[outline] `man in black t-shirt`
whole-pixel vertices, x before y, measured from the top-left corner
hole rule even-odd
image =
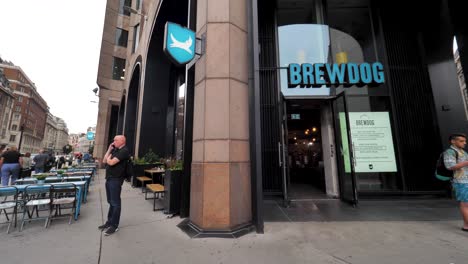
[[[129,152],[125,145],[127,139],[122,135],[118,135],[114,137],[114,142],[110,144],[106,153],[103,159],[103,163],[106,164],[106,189],[107,201],[109,205],[108,217],[106,223],[98,227],[101,231],[105,229],[104,234],[106,235],[110,235],[118,231],[121,211],[121,188],[125,176],[127,161],[129,160],[130,156]]]

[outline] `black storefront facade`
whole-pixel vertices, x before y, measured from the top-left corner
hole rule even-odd
[[[263,232],[263,199],[283,199],[285,204],[304,199],[334,198],[355,204],[365,197],[395,197],[421,195],[446,195],[444,184],[433,176],[437,157],[446,145],[448,134],[455,132],[466,132],[468,122],[453,55],[453,41],[456,37],[463,67],[467,64],[467,30],[457,1],[426,1],[423,6],[409,6],[404,1],[334,0],[269,1],[265,0],[251,0],[245,2],[247,25],[248,99],[249,146],[251,218],[247,225],[255,226],[258,232]],[[185,195],[181,216],[191,216],[193,194],[194,162],[194,99],[196,91],[196,64],[185,69],[172,66],[162,53],[163,27],[166,21],[175,22],[195,30],[200,1],[163,1],[159,3],[148,43],[148,52],[131,63],[131,81],[122,101],[118,129],[129,137],[129,146],[141,156],[151,147],[160,156],[174,156],[184,160],[184,176],[183,187]],[[349,84],[350,80],[313,87],[288,87],[288,68],[291,63],[313,65],[322,62],[324,71],[328,65],[358,65],[380,63],[383,82]],[[359,130],[357,125],[375,124],[375,129]],[[368,161],[373,152],[379,158]],[[305,78],[318,77],[312,73]]]
[[[258,73],[259,106],[260,114],[256,119],[260,121],[262,173],[262,190],[264,195],[281,195],[288,202],[295,200],[321,198],[314,193],[306,195],[302,186],[313,185],[331,197],[337,197],[357,205],[359,199],[370,197],[406,197],[422,195],[447,195],[443,184],[434,177],[435,160],[447,144],[448,135],[457,131],[467,133],[467,118],[453,55],[453,40],[456,35],[459,52],[466,54],[466,26],[462,24],[462,9],[453,1],[430,1],[418,6],[409,6],[403,1],[279,1],[274,3],[258,0],[258,9],[263,10],[258,15],[258,32],[259,60],[254,62]],[[329,47],[325,47],[325,63],[368,62],[381,62],[384,68],[385,83],[373,86],[333,86],[327,95],[286,97],[282,91],[282,73],[291,61],[281,62],[285,46],[281,36],[286,36],[284,28],[298,24],[316,24],[328,26]],[[388,122],[391,131],[395,161],[394,168],[376,172],[356,168],[356,157],[366,152],[354,145],[353,135],[359,138],[359,131],[352,133],[352,114],[370,113],[388,113]],[[305,151],[306,161],[294,157],[294,145],[312,143],[321,142],[321,152],[320,163],[327,163],[331,159],[336,159],[336,171],[322,167],[319,172],[313,171],[310,152]],[[300,125],[302,114],[307,119],[307,108],[320,109],[319,118],[309,118],[309,122],[319,119],[323,123],[327,117],[334,128],[329,131],[333,136],[325,140],[318,127],[315,139],[312,130],[316,127]],[[322,178],[317,182],[302,179],[301,170]],[[296,58],[296,63],[315,63],[303,58]],[[347,123],[340,122],[339,114],[345,112]],[[350,154],[346,154],[346,142],[349,146]],[[297,133],[298,123],[302,134]],[[342,133],[343,125],[348,133]],[[320,37],[314,38],[320,43]]]

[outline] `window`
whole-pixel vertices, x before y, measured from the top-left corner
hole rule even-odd
[[[10,130],[16,131],[17,129],[17,125],[12,125],[12,129]]]
[[[18,96],[18,102],[23,102],[23,97],[22,96]]]
[[[115,41],[115,45],[121,46],[123,47],[127,47],[128,37],[128,31],[124,30],[120,28],[116,28]]]
[[[131,7],[131,5],[132,1],[130,0],[119,0],[119,14],[124,14],[122,15],[130,16],[130,13],[129,9],[124,9],[124,5],[126,7]]]
[[[19,114],[14,114],[13,119],[14,120],[19,120],[20,116]]]
[[[12,142],[15,142],[16,139],[16,135],[10,135],[10,140],[8,141]]]
[[[124,79],[125,69],[125,63],[126,63],[125,59],[117,58],[118,57],[113,57],[113,66],[112,71],[113,69],[113,73],[112,75],[114,80],[122,80]]]
[[[139,10],[141,9],[141,7],[143,0],[137,0],[136,3],[136,9]]]
[[[139,43],[140,26],[138,23],[134,28],[133,31],[133,44],[132,53],[134,53],[138,47]]]
[[[21,107],[20,106],[16,106],[15,111],[17,112],[21,112]]]

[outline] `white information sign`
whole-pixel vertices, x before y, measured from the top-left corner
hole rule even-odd
[[[353,153],[356,161],[355,166],[355,172],[396,172],[397,169],[390,121],[388,112],[349,112],[349,118],[351,133],[351,138],[353,146]]]

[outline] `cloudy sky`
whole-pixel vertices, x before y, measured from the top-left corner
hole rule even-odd
[[[78,1],[58,0],[0,0],[0,57],[21,67],[28,77],[35,83],[39,93],[46,101],[52,114],[65,120],[71,133],[85,132],[87,127],[96,125],[98,104],[89,101],[99,101],[91,90],[97,86],[96,82],[106,2],[105,0],[82,0]]]

